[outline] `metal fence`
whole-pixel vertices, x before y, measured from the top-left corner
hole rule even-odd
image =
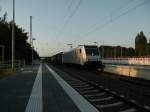
[[[108,64],[120,64],[133,65],[150,65],[150,57],[142,57],[138,58],[134,57],[136,58],[108,58],[102,59],[103,63]]]
[[[0,62],[0,69],[8,69],[12,67],[12,61],[5,61],[3,62],[4,63]],[[15,68],[17,69],[25,66],[25,60],[16,60],[15,63]]]

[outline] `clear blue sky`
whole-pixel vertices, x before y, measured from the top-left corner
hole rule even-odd
[[[15,11],[16,9],[16,23],[26,30],[25,31],[29,32],[29,17],[33,15],[33,37],[35,37],[34,45],[37,50],[41,56],[48,56],[56,53],[62,51],[70,49],[66,44],[73,43],[73,48],[80,44],[93,44],[96,40],[100,45],[104,44],[105,45],[119,45],[128,47],[130,46],[134,47],[134,39],[138,32],[143,31],[147,38],[150,38],[150,0],[15,0],[16,4]],[[2,9],[0,16],[2,16],[6,11],[8,14],[8,20],[12,20],[12,0],[0,0],[0,6]]]

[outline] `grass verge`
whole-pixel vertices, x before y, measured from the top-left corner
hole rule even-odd
[[[8,69],[0,69],[0,79],[6,77],[15,73],[15,70],[13,70],[10,68]]]

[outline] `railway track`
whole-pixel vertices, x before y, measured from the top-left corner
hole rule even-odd
[[[150,108],[146,106],[142,106],[136,103],[137,102],[133,100],[129,100],[123,95],[118,95],[115,91],[111,91],[107,88],[106,88],[99,84],[95,82],[91,81],[88,80],[83,77],[82,77],[78,75],[74,75],[77,73],[68,72],[70,71],[63,70],[65,74],[66,73],[69,75],[65,75],[64,79],[75,89],[84,97],[92,104],[101,112],[150,112]]]

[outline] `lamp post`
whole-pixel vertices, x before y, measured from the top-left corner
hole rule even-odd
[[[32,39],[32,46],[31,44],[32,48],[32,63],[33,65],[34,55],[34,51],[33,53],[34,48],[33,41],[37,39],[33,38]]]
[[[32,16],[30,16],[30,38],[31,50],[31,63],[33,64],[34,55],[33,54],[33,48],[34,50],[33,44],[33,40],[37,40],[34,38],[33,39],[32,30]]]
[[[12,70],[16,69],[15,68],[15,33],[14,29],[15,19],[15,0],[13,0],[13,15],[12,28]]]

